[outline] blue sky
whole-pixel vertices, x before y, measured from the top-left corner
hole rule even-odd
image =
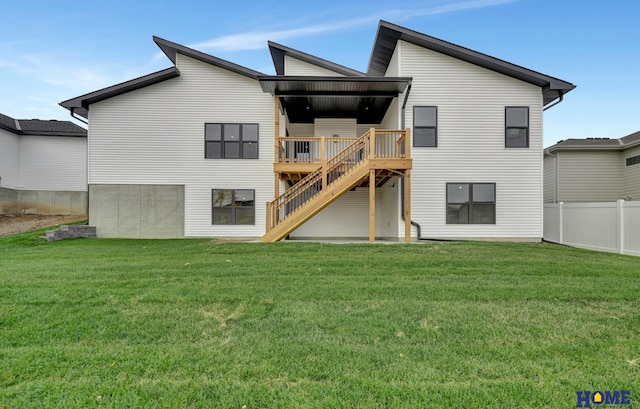
[[[578,88],[568,94],[563,103],[545,112],[545,146],[570,137],[621,137],[640,130],[640,31],[637,27],[640,16],[640,0],[501,0],[341,1],[327,0],[312,2],[282,0],[276,3],[239,0],[231,1],[137,1],[73,2],[34,0],[16,1],[0,0],[2,12],[0,31],[0,112],[19,119],[70,119],[67,111],[57,105],[61,101],[171,66],[170,62],[153,43],[152,34],[269,74],[274,73],[266,42],[270,40],[362,71],[366,70],[379,18],[383,19],[576,84]]]

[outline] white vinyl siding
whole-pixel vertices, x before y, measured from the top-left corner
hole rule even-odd
[[[413,77],[412,86],[405,112],[407,127],[413,127],[413,106],[438,106],[438,147],[428,149],[412,148],[412,219],[421,225],[423,236],[437,238],[495,238],[538,239],[542,237],[542,97],[541,88],[436,52],[400,40],[397,44],[400,63],[399,76]],[[446,225],[446,186],[447,182],[496,183],[496,223],[491,225]],[[504,142],[505,106],[529,106],[530,148],[507,149]],[[404,225],[400,223],[400,236],[404,235]]]
[[[320,67],[316,65],[305,62],[295,58],[285,55],[284,61],[285,65],[285,75],[292,76],[330,76],[345,77],[342,74]]]
[[[544,157],[544,203],[552,203],[556,201],[555,193],[556,191],[556,178],[555,167],[556,159],[554,156],[546,155]]]
[[[87,191],[87,179],[86,175],[87,165],[86,155],[87,141],[85,137],[72,137],[21,135],[20,140],[20,189],[29,190],[70,191]]]
[[[557,201],[568,202],[588,202],[613,201],[622,197],[622,171],[624,162],[619,151],[564,151],[556,152],[558,177],[557,178]]]
[[[314,123],[289,123],[287,119],[286,127],[290,136],[307,137],[312,137],[314,134]]]
[[[0,129],[0,187],[10,188],[14,189],[19,187],[19,136],[11,132]]]
[[[624,168],[623,173],[623,196],[630,196],[632,200],[640,200],[640,164],[630,165],[632,166],[626,166],[626,158],[638,155],[640,155],[640,146],[629,149],[623,152],[621,161]]]
[[[379,188],[379,199],[376,204],[376,221],[379,226],[378,236],[384,238],[398,238],[398,229],[400,218],[399,198],[400,184],[400,180],[397,176],[389,180],[383,186]]]
[[[400,59],[401,47],[396,47],[388,64],[387,69],[384,76],[387,77],[396,77],[400,76],[399,71],[399,63]]]
[[[370,130],[370,128],[381,128],[381,124],[357,124],[356,129],[356,137],[360,137],[361,136]]]
[[[185,186],[185,236],[232,237],[259,237],[265,233],[265,203],[273,199],[274,109],[274,98],[263,92],[257,81],[221,68],[178,54],[176,64],[181,73],[179,77],[108,99],[91,105],[90,112],[89,143],[90,165],[89,184],[165,184]],[[217,122],[238,123],[259,123],[259,160],[207,160],[204,156],[204,124]],[[230,226],[212,226],[211,221],[211,189],[255,189],[256,225]]]
[[[314,136],[318,137],[321,136],[332,137],[335,135],[342,138],[355,138],[357,135],[356,119],[346,118],[342,119],[322,118],[317,118],[314,122]]]

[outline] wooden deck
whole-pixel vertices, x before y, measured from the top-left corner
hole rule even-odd
[[[274,170],[276,177],[276,199],[267,203],[267,231],[261,241],[279,241],[353,187],[369,187],[370,240],[374,242],[375,224],[375,188],[381,186],[392,176],[403,176],[410,184],[410,171],[413,162],[410,157],[409,130],[383,130],[372,128],[359,138],[304,137],[281,137],[276,139],[276,156],[274,164]],[[405,240],[410,240],[410,186],[405,192]],[[290,187],[281,195],[278,191],[278,180],[286,180]]]

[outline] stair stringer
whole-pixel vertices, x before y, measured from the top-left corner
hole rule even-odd
[[[335,181],[313,198],[298,208],[285,219],[281,221],[269,231],[261,238],[261,242],[273,242],[282,240],[289,234],[354,187],[358,185],[363,179],[369,175],[369,160],[364,160],[357,166],[344,175],[339,179]]]

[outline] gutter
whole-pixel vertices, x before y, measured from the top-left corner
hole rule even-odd
[[[88,125],[88,121],[86,121],[80,117],[78,117],[75,113],[74,108],[70,108],[70,116],[75,119],[87,125]]]
[[[561,92],[563,91],[559,91],[559,100],[554,103],[544,108],[543,107],[543,111],[545,111],[562,102],[563,100],[563,95],[565,95]]]

